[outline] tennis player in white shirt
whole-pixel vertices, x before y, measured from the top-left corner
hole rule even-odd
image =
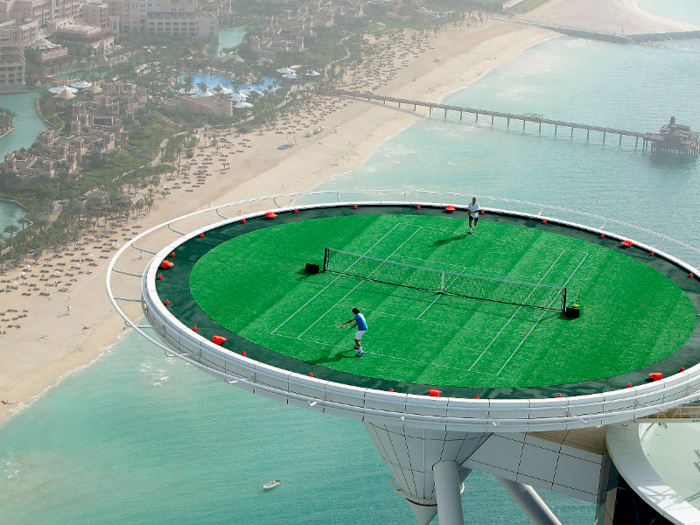
[[[477,198],[475,195],[468,207],[469,217],[469,225],[470,229],[469,234],[473,234],[474,230],[478,223],[480,210],[480,206],[477,202]]]

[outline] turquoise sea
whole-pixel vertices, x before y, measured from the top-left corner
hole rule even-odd
[[[416,524],[416,520],[405,501],[390,490],[391,475],[361,424],[290,407],[238,390],[166,356],[132,334],[113,347],[97,363],[67,379],[34,404],[0,426],[0,523],[5,524],[261,524]],[[651,159],[626,138],[619,147],[617,137],[592,136],[587,143],[584,132],[543,130],[506,128],[504,122],[468,122],[436,114],[384,142],[358,171],[338,177],[324,187],[436,189],[524,199],[592,211],[657,229],[700,247],[697,213],[700,185],[700,161],[680,162],[675,159]],[[558,38],[532,47],[463,90],[448,96],[450,103],[510,111],[540,113],[547,117],[646,131],[657,130],[671,116],[700,129],[700,70],[696,67],[700,41],[677,42],[678,49],[636,47]],[[530,523],[493,478],[474,472],[467,480],[463,500],[467,524]],[[565,525],[592,525],[594,506],[553,494],[541,493]],[[282,479],[280,488],[263,493],[261,484],[273,479]],[[700,16],[700,5],[694,0],[684,2]],[[662,10],[664,0],[653,5]]]

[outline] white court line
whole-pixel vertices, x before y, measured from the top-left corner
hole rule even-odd
[[[468,372],[495,377],[493,374],[483,373],[485,372],[472,371],[462,368],[443,365],[405,358],[398,357],[371,351],[365,351],[363,358],[378,356],[414,363],[421,364],[427,366],[431,366],[455,370],[463,372]],[[343,348],[345,345],[326,343],[309,339],[290,336],[279,334],[274,334],[275,336],[282,337],[299,341],[312,343],[335,348]],[[353,349],[348,349],[349,351]]]
[[[420,319],[437,301],[441,296],[441,294],[437,294],[433,301],[424,309],[418,317],[417,319]],[[446,291],[458,278],[458,276],[455,276],[454,278],[445,289]],[[460,275],[464,273],[468,269],[465,267],[461,267],[463,270]],[[443,281],[444,279],[444,273],[443,275]]]
[[[351,294],[361,285],[366,281],[362,280],[344,296],[330,308],[297,337],[300,338],[315,325]],[[415,231],[400,245],[378,266],[367,275],[367,279],[380,268],[397,252],[418,233],[419,233],[422,227],[417,227],[419,228]],[[358,262],[362,259],[359,259],[355,262]]]
[[[397,315],[382,311],[376,311],[372,313],[375,315],[385,315],[400,318],[400,319],[417,321],[448,327],[463,329],[493,334],[496,332],[487,331],[474,328],[470,328],[466,326],[455,325],[443,323],[416,318]]]
[[[398,255],[395,257],[414,260],[418,261],[434,263],[438,265],[443,265],[452,267],[461,268],[465,271],[468,269],[466,267],[451,263],[430,259],[422,259],[414,257],[402,255]],[[501,272],[493,270],[482,268],[470,267],[470,270],[477,270],[482,272],[486,272],[495,273],[505,276],[511,276],[510,272]],[[537,279],[537,276],[533,276],[517,274],[513,274],[514,277],[532,279]],[[428,267],[426,268],[432,269],[436,269]]]
[[[516,310],[509,319],[492,340],[482,352],[476,360],[469,369],[470,372],[474,366],[475,366],[493,344],[500,335],[523,307],[521,304]],[[540,280],[537,284],[541,284],[541,283],[553,268],[567,250],[566,249],[561,252],[557,258]],[[534,292],[536,288],[533,288],[526,298],[523,302],[524,303]]]
[[[343,276],[339,275],[328,284],[315,295],[284,321],[276,328],[271,332],[271,336],[273,334],[295,316],[322,293],[339,279]],[[362,255],[367,255],[370,251],[386,238],[391,232],[399,226],[399,224],[397,224],[393,227],[383,236],[371,247]],[[351,264],[348,269],[352,267],[353,265],[358,263],[361,259],[359,259]]]
[[[481,239],[488,239],[492,241],[507,244],[521,244],[526,247],[531,246],[535,246],[547,248],[551,250],[551,247],[544,244],[538,243],[531,243],[508,240],[501,239],[492,237],[485,235],[481,235],[471,234]],[[448,230],[427,226],[423,226],[424,229],[428,229],[438,231],[454,234],[460,234],[459,230],[454,231]],[[589,253],[579,250],[573,250],[569,249],[568,251],[582,253]],[[409,223],[399,223],[397,224],[412,225]]]
[[[518,345],[511,355],[501,368],[496,374],[497,377],[507,365],[510,361],[515,355],[528,338],[533,331],[546,313],[546,311],[543,311],[542,315],[541,315]],[[563,286],[565,287],[573,277],[578,270],[586,259],[587,254],[578,265]],[[549,303],[550,308],[552,304],[557,298],[556,297]]]

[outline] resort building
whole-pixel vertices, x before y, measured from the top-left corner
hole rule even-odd
[[[80,16],[83,0],[2,0],[0,3],[0,20],[14,20],[37,21],[41,26],[52,20],[61,19],[71,19]]]
[[[57,44],[53,44],[44,38],[39,38],[32,44],[29,47],[37,53],[35,61],[40,64],[44,65],[50,63],[70,58],[67,48]]]
[[[164,34],[172,36],[185,35],[198,37],[208,42],[219,43],[219,25],[216,13],[212,12],[201,12],[195,0],[140,0],[136,1],[120,0],[111,0],[109,4],[109,14],[120,21],[118,31],[157,34]]]
[[[29,45],[42,35],[39,21],[29,21],[17,22],[11,19],[10,21],[0,22],[0,46],[18,46],[23,48]]]
[[[114,49],[114,36],[110,28],[103,28],[77,24],[69,21],[55,21],[48,24],[47,29],[53,33],[51,37],[53,42],[65,45],[70,44],[77,45],[90,50],[90,54],[101,55],[105,55],[111,53]]]
[[[0,94],[17,93],[26,92],[27,90],[25,83],[25,62],[22,48],[18,46],[6,46],[0,46]]]
[[[64,134],[59,134],[54,130],[46,130],[41,134],[38,149],[34,148],[24,154],[7,154],[2,169],[4,173],[16,174],[23,186],[27,187],[37,182],[39,178],[55,179],[58,173],[66,173],[72,178],[80,177],[81,163],[88,159],[103,159],[109,156],[118,154],[133,128],[140,125],[138,112],[144,108],[149,96],[145,88],[131,89],[122,82],[106,83],[101,86],[86,84],[88,90],[95,94],[93,100],[76,102],[71,106],[70,127],[64,127]]]
[[[109,12],[109,4],[101,2],[91,2],[83,5],[81,15],[82,19],[85,21],[86,25],[103,29],[111,29],[111,22]]]

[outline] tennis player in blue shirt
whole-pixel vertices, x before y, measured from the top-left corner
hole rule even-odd
[[[364,356],[364,352],[361,345],[361,339],[366,332],[368,331],[368,327],[365,319],[363,315],[358,308],[353,308],[352,311],[354,315],[353,319],[347,321],[343,323],[343,327],[344,326],[351,324],[350,328],[357,327],[357,332],[355,336],[355,345],[354,349],[358,351],[356,355],[358,357]]]

